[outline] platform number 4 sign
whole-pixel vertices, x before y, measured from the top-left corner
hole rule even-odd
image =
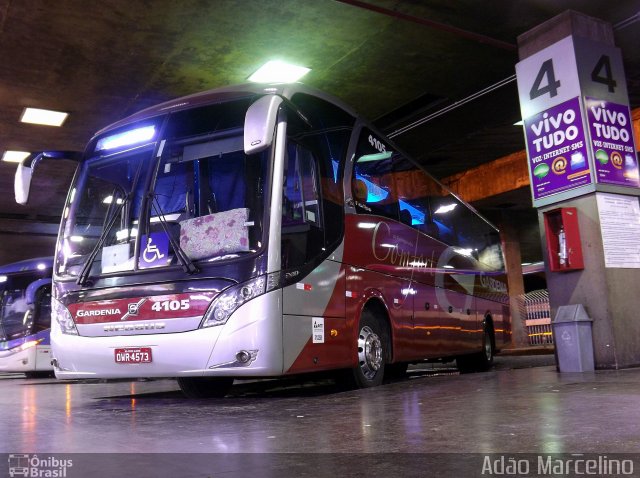
[[[561,86],[561,81],[556,80],[553,65],[553,59],[548,59],[543,62],[534,81],[529,93],[529,98],[533,100],[543,95],[548,94],[552,97],[557,96],[559,87]]]
[[[601,83],[607,86],[610,93],[614,93],[617,83],[613,77],[611,64],[611,60],[609,55],[602,55],[595,66],[595,67],[591,73],[591,77],[592,81],[597,83]]]
[[[519,94],[523,118],[527,118],[576,97],[585,96],[595,97],[624,104],[628,101],[620,51],[615,47],[579,38],[575,39],[570,36],[534,54],[517,64],[516,68]]]

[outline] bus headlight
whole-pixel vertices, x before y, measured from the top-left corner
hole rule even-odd
[[[230,287],[224,291],[214,299],[204,317],[201,327],[202,328],[225,324],[234,311],[246,302],[277,288],[280,282],[280,273],[274,273],[266,275],[259,276],[246,282]]]
[[[79,335],[70,312],[62,303],[55,299],[52,299],[52,315],[56,321],[59,325],[62,333],[72,335]]]

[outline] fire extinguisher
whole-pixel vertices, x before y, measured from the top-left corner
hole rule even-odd
[[[561,267],[568,267],[568,259],[566,239],[566,235],[563,226],[561,226],[558,234],[559,250],[558,248],[559,263]]]

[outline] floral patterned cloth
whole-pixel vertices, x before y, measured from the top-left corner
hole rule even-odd
[[[239,208],[186,220],[180,222],[180,246],[191,260],[196,260],[225,254],[245,251],[249,250],[248,228],[246,224],[249,212],[248,208]]]

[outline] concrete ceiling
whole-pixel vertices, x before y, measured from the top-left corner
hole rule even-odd
[[[489,0],[341,0],[105,0],[98,2],[79,0],[0,0],[0,150],[80,150],[96,130],[137,110],[168,99],[229,84],[241,83],[267,59],[279,58],[313,68],[303,81],[342,98],[386,132],[392,132],[512,76],[517,60],[516,37],[569,8],[617,24],[640,13],[640,0]],[[444,177],[524,148],[522,130],[511,125],[520,118],[514,81],[393,139],[421,162],[437,177]],[[27,207],[14,204],[12,194],[15,165],[3,162],[0,166],[0,185],[5,194],[0,200],[0,234],[54,235],[73,168],[69,165],[46,165],[33,186],[35,193]],[[640,22],[616,30],[616,41],[623,51],[632,106],[640,106]],[[67,111],[71,114],[62,128],[23,124],[18,121],[25,106]],[[511,205],[531,212],[528,191],[509,199]],[[15,260],[25,256],[15,250]],[[492,205],[505,203],[499,197]]]

